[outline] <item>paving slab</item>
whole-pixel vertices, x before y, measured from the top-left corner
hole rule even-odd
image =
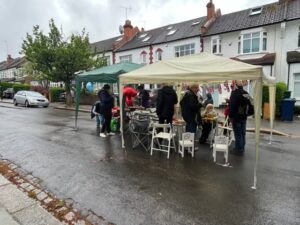
[[[49,213],[42,208],[41,206],[37,205],[32,205],[32,206],[17,212],[12,215],[17,219],[17,220],[21,222],[22,225],[62,225],[63,223],[58,220]]]
[[[23,209],[35,204],[36,202],[21,191],[16,188],[13,184],[7,184],[9,185],[1,186],[0,189],[0,203],[7,209],[9,213],[12,213]]]
[[[5,178],[1,175],[0,176],[0,186],[6,185],[11,183]]]
[[[15,221],[11,215],[3,208],[0,207],[0,225],[20,225],[19,223]]]

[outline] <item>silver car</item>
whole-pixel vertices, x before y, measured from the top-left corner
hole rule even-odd
[[[25,105],[26,107],[35,106],[42,106],[45,108],[49,106],[49,102],[48,99],[41,94],[37,92],[31,91],[19,91],[14,95],[14,99],[13,101],[15,106],[17,106],[19,104]]]

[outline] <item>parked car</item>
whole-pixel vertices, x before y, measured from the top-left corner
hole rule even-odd
[[[19,105],[17,104],[22,104],[26,106],[26,107],[35,106],[42,106],[45,108],[49,106],[49,102],[47,98],[41,94],[37,92],[31,91],[19,91],[14,95],[14,99],[13,101],[15,106]]]
[[[14,91],[13,88],[7,88],[7,89],[3,91],[3,98],[7,98],[12,99],[14,95]]]

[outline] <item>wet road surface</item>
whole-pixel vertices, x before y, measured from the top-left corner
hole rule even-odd
[[[75,207],[92,210],[97,214],[102,216],[107,220],[119,225],[152,224],[162,224],[249,225],[300,224],[300,139],[296,139],[274,136],[274,141],[272,145],[268,145],[268,136],[262,136],[260,165],[258,173],[258,188],[255,192],[250,188],[253,183],[254,145],[254,134],[247,134],[247,151],[244,157],[230,156],[229,161],[233,168],[228,168],[216,165],[212,162],[211,151],[208,147],[201,145],[193,160],[189,155],[183,159],[178,155],[173,153],[168,161],[166,155],[155,152],[153,156],[142,150],[121,150],[120,136],[116,136],[105,139],[100,138],[95,127],[95,121],[91,120],[88,113],[79,114],[79,130],[74,132],[74,112],[61,110],[38,108],[6,108],[0,107],[0,154],[28,171],[32,171],[33,175],[43,180],[43,185],[60,198],[72,198],[76,203]]]

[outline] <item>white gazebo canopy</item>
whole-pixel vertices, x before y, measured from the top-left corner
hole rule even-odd
[[[124,85],[129,84],[137,84],[144,83],[151,84],[168,83],[176,85],[179,87],[179,94],[183,83],[193,83],[198,82],[199,84],[206,83],[219,83],[231,80],[249,80],[253,81],[254,87],[254,97],[253,95],[255,110],[255,130],[256,152],[256,157],[254,169],[254,183],[253,188],[256,188],[257,179],[256,176],[259,151],[261,116],[262,92],[262,82],[269,84],[270,90],[270,121],[271,131],[273,128],[273,124],[275,104],[275,81],[270,77],[265,76],[261,66],[256,66],[233,60],[228,58],[222,57],[207,53],[200,53],[200,54],[170,59],[157,62],[146,66],[128,73],[124,74],[119,77],[120,85],[120,93],[124,93],[123,92]],[[124,148],[124,140],[123,127],[121,127],[122,135],[122,145]],[[121,108],[121,125],[123,125],[123,113]],[[120,102],[122,102],[123,95],[120,94]]]

